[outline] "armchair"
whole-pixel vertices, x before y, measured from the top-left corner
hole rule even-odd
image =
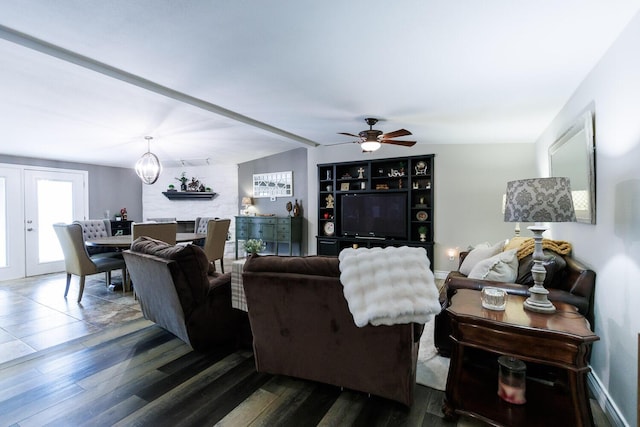
[[[243,282],[252,332],[256,369],[260,372],[293,376],[356,390],[395,400],[409,406],[413,401],[418,351],[423,325],[415,323],[357,327],[345,299],[340,278],[339,262],[337,258],[316,256],[300,257],[260,256],[254,254],[244,264]]]
[[[242,342],[241,332],[248,322],[245,313],[233,309],[231,303],[231,273],[220,274],[211,270],[206,256],[200,247],[192,244],[174,246],[158,240],[143,236],[133,242],[130,249],[123,252],[127,267],[131,276],[144,316],[175,335],[196,350],[207,351],[218,345],[239,346]]]

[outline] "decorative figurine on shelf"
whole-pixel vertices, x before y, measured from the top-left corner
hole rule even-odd
[[[326,178],[327,180],[331,180],[332,179],[331,176],[331,172],[332,171],[328,170],[326,172]]]
[[[122,218],[123,221],[126,221],[127,219],[127,210],[126,208],[122,208],[120,211]]]
[[[293,216],[296,217],[300,216],[301,214],[301,207],[299,204],[297,199],[295,199],[295,203],[293,207]]]
[[[181,186],[180,191],[187,191],[187,185],[188,179],[186,176],[186,172],[182,172],[180,177],[178,178],[177,176],[175,179],[181,182]]]
[[[286,204],[286,209],[288,213],[289,216],[291,216],[291,213],[293,209],[293,206],[291,201],[288,201]]]
[[[198,191],[200,184],[199,180],[198,180],[194,177],[193,176],[191,182],[187,185],[188,187],[188,191]]]
[[[420,176],[421,175],[426,175],[427,167],[427,166],[426,162],[422,161],[420,161],[416,164],[415,169],[415,174]]]
[[[361,167],[357,170],[358,174],[358,179],[364,179],[364,175],[365,169],[362,167]]]
[[[330,208],[330,209],[334,208],[334,198],[332,194],[330,194],[325,198],[326,204],[326,208]]]

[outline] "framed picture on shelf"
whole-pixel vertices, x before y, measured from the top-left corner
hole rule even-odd
[[[340,190],[343,191],[349,191],[350,187],[350,183],[341,183]]]

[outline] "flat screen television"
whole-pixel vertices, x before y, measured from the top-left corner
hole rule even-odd
[[[342,195],[340,204],[341,210],[341,232],[343,236],[369,237],[391,239],[407,239],[407,193],[366,193],[364,194]]]

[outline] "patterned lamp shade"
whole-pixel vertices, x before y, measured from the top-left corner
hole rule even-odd
[[[562,177],[552,177],[548,178],[537,178],[511,181],[507,183],[506,204],[504,214],[504,222],[571,222],[576,221],[571,192],[569,179]]]
[[[243,196],[242,199],[241,204],[247,206],[252,205],[253,203],[252,198],[247,196]]]

